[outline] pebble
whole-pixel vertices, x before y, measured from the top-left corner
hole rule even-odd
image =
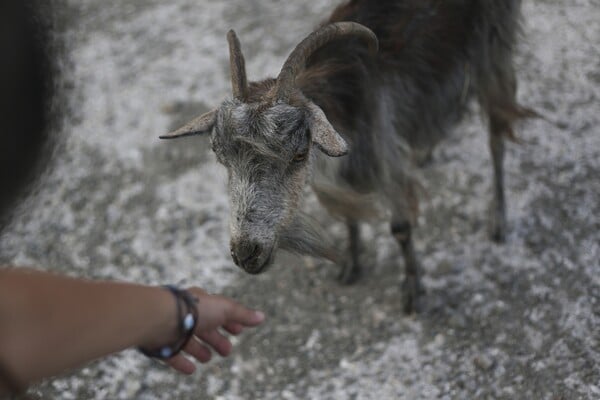
[[[486,355],[482,354],[475,357],[474,356],[473,362],[475,366],[479,369],[483,371],[488,371],[494,367],[495,361],[490,357]]]

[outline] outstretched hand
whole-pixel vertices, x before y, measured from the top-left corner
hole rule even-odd
[[[246,327],[254,327],[263,322],[265,318],[263,313],[251,310],[228,298],[218,295],[212,295],[197,287],[193,287],[187,291],[198,299],[197,307],[198,317],[194,334],[181,352],[165,362],[180,373],[189,374],[194,372],[196,368],[193,362],[182,353],[186,353],[202,363],[208,362],[212,356],[211,348],[222,356],[228,356],[233,346],[230,341],[220,330],[221,329],[232,335],[239,335]]]
[[[181,312],[178,301],[171,292],[162,287],[104,281],[89,281],[25,269],[0,269],[0,324],[2,336],[0,343],[0,361],[11,373],[14,387],[23,387],[42,378],[52,376],[95,359],[132,347],[155,349],[181,340]],[[249,309],[224,296],[209,294],[196,286],[187,290],[196,300],[196,322],[192,336],[180,353],[165,362],[180,373],[191,374],[196,370],[193,358],[203,363],[210,361],[213,351],[225,357],[231,352],[232,346],[227,334],[236,335],[263,322],[265,318],[262,313]],[[7,388],[0,377],[0,397]]]

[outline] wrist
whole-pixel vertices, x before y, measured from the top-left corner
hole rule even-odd
[[[165,342],[158,346],[140,346],[138,349],[146,356],[165,360],[170,358],[179,353],[187,344],[193,336],[198,317],[197,308],[198,299],[189,292],[170,285],[162,287],[163,290],[171,295],[175,303],[176,309],[176,328],[177,334],[176,339]]]
[[[149,287],[149,303],[148,328],[141,339],[139,346],[145,348],[156,348],[176,340],[178,336],[178,318],[177,301],[168,290],[166,290],[162,287]]]

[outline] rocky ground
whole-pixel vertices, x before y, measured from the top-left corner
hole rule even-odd
[[[236,351],[229,359],[217,360],[190,377],[183,377],[131,351],[97,362],[76,373],[34,387],[30,394],[45,399],[529,399],[600,399],[600,26],[600,3],[596,0],[524,0],[525,34],[517,58],[520,101],[540,111],[547,119],[527,122],[518,127],[523,145],[509,144],[506,164],[509,231],[506,245],[489,242],[486,227],[491,175],[486,133],[475,109],[434,154],[434,162],[422,171],[428,194],[415,241],[425,272],[426,297],[424,311],[416,317],[403,316],[400,301],[402,258],[385,225],[367,226],[363,264],[369,268],[363,281],[345,288],[334,282],[335,267],[322,261],[281,255],[269,273],[254,278],[237,271],[228,255],[227,206],[223,169],[217,165],[204,139],[192,138],[164,144],[156,136],[227,97],[229,88],[225,31],[234,26],[242,40],[251,79],[274,74],[297,40],[307,34],[336,1],[214,0],[129,0],[125,1],[71,0],[61,14],[68,54],[65,79],[71,104],[60,133],[63,138],[50,170],[0,239],[0,262],[29,265],[79,276],[117,279],[152,284],[169,282],[198,285],[214,292],[222,292],[266,312],[269,320],[263,327],[236,340]],[[342,238],[340,224],[332,222],[332,233]],[[314,210],[323,219],[327,218],[321,209]]]

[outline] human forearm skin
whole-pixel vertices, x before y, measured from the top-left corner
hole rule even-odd
[[[33,381],[65,371],[102,356],[135,346],[152,346],[167,342],[176,335],[176,305],[172,295],[160,288],[131,284],[108,282],[95,282],[58,276],[52,274],[20,269],[0,269],[0,361],[23,387]]]

